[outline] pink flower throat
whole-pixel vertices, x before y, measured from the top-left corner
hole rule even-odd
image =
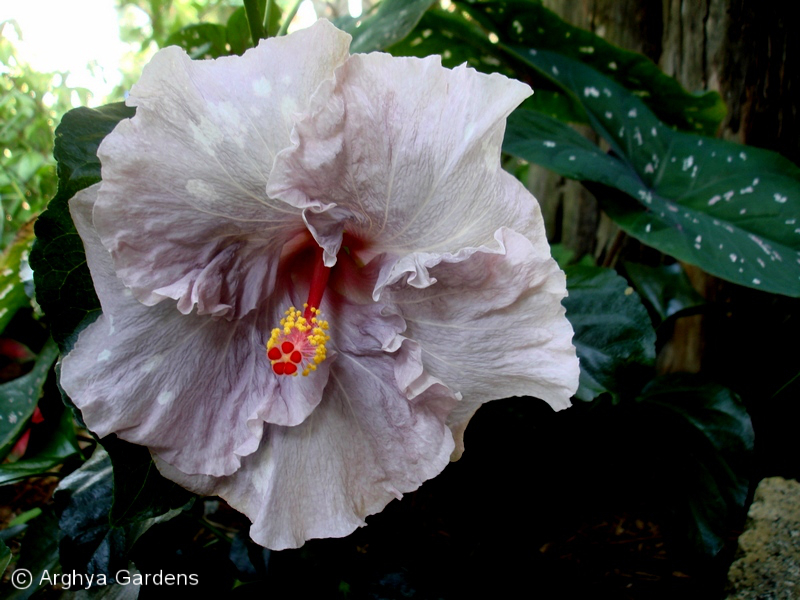
[[[319,307],[332,269],[324,265],[322,248],[317,250],[309,290],[308,300],[303,306],[303,312],[292,306],[284,312],[285,317],[280,320],[280,327],[273,329],[267,345],[267,356],[270,360],[275,375],[296,375],[301,372],[304,377],[314,370],[326,357],[326,342],[331,338],[327,333],[329,326],[327,321],[321,318]]]

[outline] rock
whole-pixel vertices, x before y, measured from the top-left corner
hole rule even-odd
[[[776,477],[763,479],[757,489],[749,511],[746,527],[739,539],[739,547],[736,558],[729,570],[728,600],[800,600],[800,482]]]

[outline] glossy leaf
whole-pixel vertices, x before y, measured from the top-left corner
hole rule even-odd
[[[33,270],[37,301],[47,316],[53,337],[63,352],[67,347],[69,337],[88,314],[98,315],[100,308],[86,262],[83,245],[69,214],[68,201],[76,192],[100,181],[100,162],[96,155],[98,145],[119,121],[134,115],[134,109],[117,102],[96,109],[78,108],[66,114],[56,132],[55,156],[58,163],[59,187],[58,193],[37,221],[35,228],[37,239],[31,252],[30,263]]]
[[[69,409],[64,408],[57,429],[50,434],[44,447],[31,456],[27,456],[15,462],[0,465],[0,486],[16,482],[29,477],[39,476],[49,472],[55,467],[80,453],[75,434],[72,413]]]
[[[25,526],[28,522],[42,514],[42,509],[37,507],[32,509],[25,511],[17,516],[8,523],[9,529],[14,528],[18,528]],[[20,531],[25,530],[21,528]],[[5,533],[7,529],[2,532]]]
[[[32,575],[33,584],[28,589],[14,589],[9,587],[4,593],[4,600],[26,600],[46,585],[48,578],[44,577],[44,585],[39,584],[46,572],[52,579],[53,574],[60,572],[58,556],[58,542],[59,536],[58,521],[51,507],[47,507],[40,516],[34,519],[29,523],[22,541],[20,555],[16,565],[17,569],[27,569]]]
[[[663,445],[662,451],[667,467],[662,473],[665,498],[675,498],[670,504],[674,506],[680,523],[685,527],[684,534],[697,551],[712,557],[722,549],[726,536],[741,522],[749,488],[754,435],[749,415],[738,397],[728,389],[690,374],[677,374],[659,378],[649,384],[637,400],[637,421],[645,428],[649,423],[661,434],[653,438],[654,443]]]
[[[152,460],[149,452],[145,447],[129,443],[109,435],[100,442],[109,455],[114,469],[114,495],[110,516],[112,523],[124,523],[132,519],[136,520],[159,517],[172,510],[183,506],[195,496],[170,480],[165,479],[160,473]]]
[[[250,32],[251,41],[253,46],[257,45],[261,39],[267,37],[263,22],[265,13],[266,4],[265,0],[243,0],[246,18]]]
[[[6,545],[4,541],[0,540],[0,578],[4,574],[6,569],[12,558],[11,552],[7,545]]]
[[[249,25],[246,14],[245,8],[243,6],[236,9],[227,20],[226,27],[226,37],[229,48],[226,54],[232,54],[241,55],[249,48],[253,46]],[[280,28],[282,13],[279,6],[273,2],[269,18],[269,35],[274,36]],[[260,14],[264,14],[266,4],[265,0],[259,1]]]
[[[552,256],[562,270],[574,262],[575,256],[575,251],[562,244],[552,244],[550,248]]]
[[[655,267],[625,261],[624,267],[627,274],[637,291],[645,302],[658,317],[661,323],[667,319],[703,305],[705,301],[692,286],[680,263]]]
[[[568,296],[563,301],[567,317],[575,331],[573,340],[580,362],[580,385],[575,397],[588,402],[604,392],[610,392],[614,397],[638,392],[637,383],[648,373],[655,359],[655,334],[648,315],[639,298],[625,280],[610,269],[578,265],[566,267]]]
[[[226,40],[230,47],[230,53],[238,55],[242,55],[252,44],[248,23],[244,7],[239,7],[230,16],[226,24]]]
[[[192,59],[203,59],[216,58],[230,54],[232,50],[227,38],[228,32],[226,27],[218,24],[202,23],[187,26],[170,35],[166,41],[165,45],[175,45],[184,49]]]
[[[171,518],[179,513],[179,509],[156,516],[145,514],[126,514],[118,519],[112,517],[112,504],[114,500],[116,480],[110,457],[103,449],[98,447],[92,457],[79,469],[63,480],[56,491],[56,504],[61,507],[59,524],[62,534],[60,545],[61,564],[64,570],[96,575],[105,574],[111,582],[118,571],[128,565],[127,555],[137,538],[154,524]],[[153,501],[152,497],[144,501]]]
[[[433,4],[434,0],[382,0],[372,14],[356,20],[350,19],[339,20],[336,24],[354,37],[350,47],[351,53],[365,53],[383,49],[401,40],[412,31],[428,8]]]
[[[509,116],[503,146],[503,151],[530,162],[544,166],[566,177],[582,181],[594,181],[614,187],[631,176],[629,168],[621,161],[603,152],[592,142],[562,121],[537,111],[519,108]]]
[[[571,59],[577,60],[610,78],[642,99],[663,120],[682,129],[714,135],[725,115],[725,105],[717,92],[707,92],[700,95],[690,93],[683,89],[677,81],[663,73],[658,66],[641,54],[628,51],[610,44],[595,34],[571,25],[546,8],[538,0],[491,0],[478,2],[456,2],[471,16],[498,36],[500,44],[505,50],[559,84],[563,84],[561,72],[532,58],[541,50],[556,52]]]
[[[275,0],[272,0],[272,4],[269,16],[269,22],[267,26],[269,36],[275,36],[279,31],[281,27],[283,19],[283,12]],[[260,0],[264,5],[262,11],[265,15],[266,4],[266,0]]]
[[[468,20],[461,11],[445,11],[434,7],[427,11],[412,32],[403,39],[389,47],[387,51],[396,56],[411,56],[422,57],[439,54],[444,66],[452,68],[464,63],[484,73],[500,73],[508,77],[520,79],[530,84],[535,90],[535,94],[524,102],[524,107],[555,116],[562,120],[574,122],[585,122],[586,116],[581,106],[557,85],[489,39],[487,32],[472,20]]]
[[[514,78],[514,71],[498,59],[498,47],[487,38],[485,31],[476,24],[465,19],[461,13],[432,8],[424,14],[411,34],[386,49],[395,56],[407,56],[424,57],[434,55],[439,55],[445,68],[453,68],[464,63],[483,72],[499,72]]]
[[[610,144],[612,153],[604,157],[564,129],[557,130],[553,122],[524,116],[513,121],[515,141],[505,149],[570,177],[597,182],[618,189],[629,197],[603,192],[598,197],[608,214],[627,233],[665,253],[700,267],[714,275],[742,285],[791,296],[800,295],[800,169],[777,153],[675,131],[660,122],[640,99],[591,68],[555,53],[542,51],[530,60],[557,70],[562,81],[584,105],[596,131]]]
[[[42,388],[52,365],[58,354],[58,349],[55,343],[51,340],[44,346],[37,359],[32,370],[25,375],[4,384],[0,385],[0,405],[2,409],[0,416],[0,456],[4,458],[25,428],[35,409],[42,392]]]

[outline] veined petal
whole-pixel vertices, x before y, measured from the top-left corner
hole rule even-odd
[[[189,473],[227,475],[239,468],[241,458],[257,450],[265,422],[294,425],[303,421],[319,403],[328,377],[328,360],[310,378],[274,378],[265,355],[265,342],[284,307],[293,301],[290,287],[241,319],[232,321],[194,314],[184,315],[167,302],[150,308],[137,301],[115,275],[111,259],[92,226],[91,216],[98,185],[78,193],[70,203],[71,212],[84,244],[91,273],[104,313],[81,333],[72,351],[62,360],[61,385],[77,405],[88,427],[101,437],[113,432],[128,441],[148,446],[152,452]]]
[[[390,280],[379,299],[393,307],[408,325],[404,335],[420,345],[424,370],[463,397],[448,419],[456,440],[457,450],[453,458],[458,458],[463,450],[463,431],[474,412],[486,401],[508,397],[530,395],[544,400],[557,410],[566,408],[577,387],[579,371],[575,348],[571,343],[573,331],[560,300],[566,296],[565,276],[542,243],[543,231],[538,244],[509,229],[501,228],[494,234],[498,248],[466,248],[457,253],[408,257],[409,264],[421,263],[429,277],[426,285],[411,286],[402,276]]]
[[[336,70],[335,79],[324,82],[312,99],[307,116],[296,124],[291,146],[278,154],[267,192],[302,209],[310,229],[326,252],[330,264],[338,251],[343,231],[363,241],[370,254],[406,255],[413,252],[449,252],[490,243],[497,228],[511,223],[523,234],[536,225],[531,219],[530,203],[520,203],[517,194],[508,198],[499,156],[507,115],[531,92],[529,86],[496,74],[486,76],[464,66],[451,70],[442,68],[439,57],[399,58],[377,53],[353,56]]]
[[[443,254],[451,255],[455,254],[463,258],[481,249],[487,252],[504,252],[503,247],[499,243],[495,231],[491,239],[482,244],[455,249],[447,252],[415,251],[400,256],[392,255],[382,257],[379,266],[375,267],[378,271],[372,297],[376,300],[380,300],[384,288],[401,280],[413,287],[425,288],[436,282],[435,278],[428,272],[428,268],[441,262]],[[520,182],[504,170],[497,175],[498,193],[508,204],[526,211],[526,218],[521,222],[525,232],[520,232],[515,225],[514,230],[525,235],[533,246],[533,252],[539,257],[550,257],[550,251],[544,228],[544,223],[538,202]]]
[[[174,46],[156,54],[132,90],[127,104],[138,107],[134,118],[121,122],[99,147],[103,180],[93,220],[105,247],[111,251],[117,273],[140,301],[151,306],[166,298],[176,299],[180,312],[189,313],[196,305],[198,313],[237,319],[260,305],[260,299],[273,293],[278,259],[284,244],[304,228],[299,209],[267,196],[265,189],[276,154],[288,145],[295,115],[306,108],[313,91],[347,59],[350,37],[324,20],[291,36],[267,39],[243,55],[196,62]]]
[[[259,451],[244,459],[241,468],[231,476],[222,478],[187,476],[162,460],[155,461],[163,475],[198,493],[219,495],[252,520],[250,535],[258,543],[275,550],[301,546],[306,539],[345,536],[364,524],[364,517],[382,510],[389,501],[417,488],[424,481],[437,475],[446,465],[455,445],[444,420],[457,400],[443,384],[433,382],[410,401],[394,382],[398,364],[415,360],[407,341],[393,353],[389,351],[404,326],[398,316],[382,317],[380,306],[345,305],[334,319],[339,326],[337,332],[339,359],[333,364],[325,399],[302,425],[290,428],[267,425]]]

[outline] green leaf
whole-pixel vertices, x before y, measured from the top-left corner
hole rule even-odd
[[[264,28],[263,19],[265,12],[266,2],[263,0],[243,0],[245,13],[251,36],[252,45],[256,46],[260,40],[266,37],[266,33]]]
[[[586,116],[581,106],[558,86],[509,53],[501,46],[489,39],[487,32],[477,25],[473,19],[468,20],[460,10],[454,12],[433,8],[424,14],[415,29],[402,40],[389,47],[387,51],[396,56],[411,56],[420,57],[439,55],[444,66],[453,68],[464,63],[484,73],[499,73],[511,78],[517,78],[528,82],[535,88],[535,94],[523,103],[527,108],[558,116],[562,120],[577,122],[586,122]]]
[[[63,463],[69,456],[61,457],[48,457],[23,459],[16,462],[0,465],[0,486],[12,484],[31,477],[37,477],[48,473],[55,467]]]
[[[32,509],[25,511],[17,516],[8,523],[9,528],[14,527],[25,524],[29,521],[41,515],[42,513],[42,509],[37,507]]]
[[[252,42],[251,33],[248,20],[246,14],[245,8],[242,6],[235,10],[228,19],[226,26],[226,37],[229,48],[228,54],[242,55],[248,48],[252,47]],[[280,28],[282,12],[279,6],[273,2],[272,8],[269,17],[269,36],[274,36]],[[265,0],[261,0],[259,4],[262,15],[266,5]]]
[[[35,231],[37,239],[31,252],[30,263],[34,273],[37,300],[48,318],[53,337],[63,352],[69,347],[68,338],[87,315],[98,315],[100,308],[85,258],[83,245],[69,214],[68,201],[78,191],[100,181],[100,163],[96,154],[98,145],[120,120],[133,116],[135,110],[117,102],[96,109],[78,108],[66,114],[56,132],[55,156],[58,163],[59,185],[58,193],[37,221]]]
[[[514,122],[517,138],[508,150],[564,174],[610,186],[627,194],[598,193],[599,200],[611,218],[627,233],[669,255],[698,266],[712,274],[741,285],[790,296],[800,295],[800,169],[776,153],[671,130],[658,120],[641,100],[588,66],[554,53],[541,51],[530,59],[557,70],[562,81],[584,105],[596,131],[611,145],[612,153],[603,158],[565,130],[524,116]],[[521,136],[527,139],[526,145],[518,143]],[[551,161],[542,149],[551,150]],[[550,139],[555,133],[561,137]]]
[[[473,22],[467,21],[460,12],[452,12],[433,8],[424,14],[411,34],[386,49],[395,56],[411,56],[420,58],[433,55],[440,55],[444,67],[453,68],[464,63],[483,72],[499,72],[509,77],[514,77],[515,73],[508,65],[498,60],[498,47],[491,43],[484,31]]]
[[[626,181],[631,175],[627,166],[615,158],[603,152],[593,143],[568,125],[557,119],[537,111],[519,108],[509,116],[503,146],[503,151],[530,162],[541,165],[569,178],[584,181],[596,181],[615,188],[620,181]]]
[[[30,305],[30,301],[25,292],[24,285],[20,278],[20,267],[23,256],[27,256],[33,237],[33,230],[29,227],[24,227],[18,231],[15,241],[5,249],[0,257],[0,333],[2,333],[19,308]]]
[[[637,291],[645,302],[658,317],[661,322],[665,321],[669,318],[689,311],[703,305],[705,301],[692,286],[680,263],[656,267],[652,267],[637,263],[625,262],[624,267],[627,274]]]
[[[59,524],[62,534],[60,546],[61,563],[64,570],[96,575],[104,574],[111,582],[119,570],[128,567],[128,553],[138,537],[154,524],[167,520],[179,513],[180,509],[170,511],[155,516],[146,512],[128,513],[116,519],[112,514],[112,504],[116,502],[117,486],[120,476],[115,476],[111,458],[102,448],[98,447],[92,457],[79,469],[63,480],[55,492],[56,504],[61,507]],[[164,499],[150,497],[143,500],[160,502]]]
[[[27,569],[32,575],[33,584],[28,589],[8,589],[3,597],[7,600],[26,600],[47,584],[47,577],[43,586],[39,584],[45,572],[51,576],[60,571],[58,557],[58,544],[59,532],[57,519],[51,507],[47,507],[40,516],[32,520],[25,531],[21,546],[21,550],[16,567],[18,569]]]
[[[238,55],[242,55],[246,50],[252,46],[249,27],[244,7],[239,7],[230,16],[226,24],[226,40],[230,47],[230,53]]]
[[[187,26],[171,34],[167,39],[164,45],[175,45],[184,49],[192,59],[206,59],[229,55],[232,51],[232,47],[228,45],[228,29],[223,25],[208,23],[200,23]]]
[[[754,434],[749,415],[738,397],[728,389],[690,374],[677,374],[659,378],[649,384],[637,400],[636,412],[641,427],[651,426],[662,433],[654,438],[654,443],[661,444],[667,470],[662,474],[665,499],[678,513],[678,523],[684,526],[683,536],[702,554],[713,557],[722,549],[725,539],[740,523],[748,493],[753,454]]]
[[[562,244],[553,244],[550,248],[552,256],[562,270],[574,262],[576,252],[573,250]]]
[[[350,47],[351,53],[365,53],[383,49],[399,41],[409,34],[435,0],[383,0],[378,6],[374,13],[362,19],[356,20],[343,20],[336,23],[354,37]]]
[[[0,417],[0,457],[5,457],[26,427],[35,409],[42,392],[42,388],[52,365],[58,355],[58,348],[53,341],[49,340],[39,354],[32,370],[24,376],[0,385],[0,403],[2,410]]]
[[[7,545],[0,539],[0,577],[2,577],[12,558],[11,552]]]
[[[29,477],[39,476],[50,471],[55,467],[62,464],[70,458],[79,455],[80,451],[74,431],[74,423],[71,410],[64,408],[61,415],[57,429],[50,434],[45,445],[33,455],[14,462],[0,465],[0,486],[16,482]]]
[[[283,17],[283,12],[281,8],[277,3],[276,0],[271,0],[271,5],[269,17],[269,23],[264,23],[267,25],[268,35],[271,37],[275,37],[281,28]],[[266,0],[261,0],[264,5],[264,10],[266,10]],[[266,20],[266,14],[264,11],[265,18]]]
[[[641,379],[648,374],[655,359],[655,334],[646,310],[638,297],[626,281],[611,269],[578,265],[566,267],[568,296],[563,301],[567,317],[575,331],[573,340],[580,362],[580,383],[576,397],[587,402],[608,391],[615,397],[638,392]]]
[[[179,485],[163,477],[156,467],[147,448],[120,440],[115,436],[108,436],[101,441],[112,461],[114,472],[114,495],[110,517],[113,524],[123,524],[131,520],[140,520],[146,518],[154,518],[187,504],[194,496]]]
[[[495,0],[483,2],[460,2],[456,4],[499,37],[499,46],[555,82],[563,83],[561,72],[534,59],[539,51],[553,51],[591,67],[643,99],[651,109],[663,120],[682,129],[714,135],[725,115],[725,105],[717,92],[707,92],[699,95],[690,93],[683,89],[677,81],[663,73],[657,65],[642,55],[616,47],[594,34],[569,24],[547,9],[537,0]]]

